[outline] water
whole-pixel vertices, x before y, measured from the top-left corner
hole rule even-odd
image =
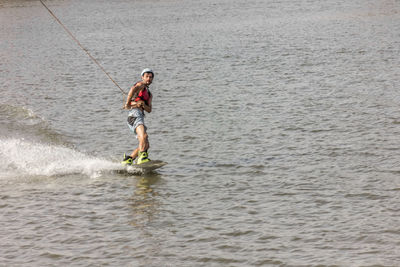
[[[69,37],[38,1],[10,1],[0,0],[0,69],[1,89],[0,112],[0,266],[365,266],[400,266],[400,259],[400,152],[399,148],[400,120],[400,59],[400,2],[395,0],[363,1],[245,1],[241,0],[197,1],[46,1],[46,3],[119,84],[126,90],[140,78],[139,73],[145,66],[155,69],[153,112],[146,117],[151,144],[150,158],[168,161],[168,165],[153,173],[122,174],[118,162],[122,154],[131,150],[138,143],[125,124],[126,112],[121,109],[124,98],[120,91]]]

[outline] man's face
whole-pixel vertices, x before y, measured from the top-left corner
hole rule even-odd
[[[144,73],[142,77],[143,82],[147,85],[150,85],[152,82],[153,78],[153,74],[151,73]]]

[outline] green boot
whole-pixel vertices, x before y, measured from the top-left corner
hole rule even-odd
[[[145,151],[141,152],[139,152],[139,155],[137,160],[137,164],[141,164],[149,161],[151,160],[148,158],[148,153]]]
[[[124,152],[124,157],[122,162],[120,163],[123,165],[132,165],[133,163],[133,158],[131,156],[127,156]]]

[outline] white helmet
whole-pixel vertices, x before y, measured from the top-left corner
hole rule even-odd
[[[154,71],[153,73],[152,69],[148,68],[146,68],[141,72],[141,76],[142,76],[146,73],[151,73],[153,76],[154,79]]]

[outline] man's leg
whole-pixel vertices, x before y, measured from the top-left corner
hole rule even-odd
[[[138,153],[139,154],[138,161],[137,163],[139,164],[144,162],[149,161],[147,153],[147,151],[149,148],[148,136],[145,129],[144,125],[139,125],[136,129],[136,133],[138,137],[139,142]]]
[[[136,158],[138,155],[139,151],[139,147],[134,150],[133,151],[131,154],[132,159],[136,159]]]
[[[145,129],[144,125],[139,125],[136,129],[136,133],[138,137],[139,143],[138,152],[142,152],[148,150],[149,146],[148,141],[148,136]]]

